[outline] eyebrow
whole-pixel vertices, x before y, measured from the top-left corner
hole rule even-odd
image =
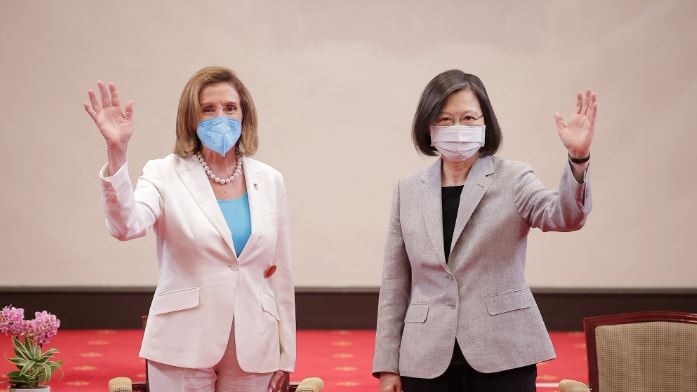
[[[480,114],[482,113],[472,110],[468,110],[462,113],[463,114]],[[449,112],[442,111],[437,115],[455,115]]]
[[[234,104],[239,106],[241,104],[237,101],[233,101],[227,101],[222,104],[225,105]],[[218,102],[201,102],[199,103],[201,107],[217,103]]]

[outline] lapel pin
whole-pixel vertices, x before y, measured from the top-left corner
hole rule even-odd
[[[254,183],[253,186],[255,190],[258,190],[258,184]]]
[[[269,278],[275,273],[277,269],[276,265],[270,265],[264,272],[264,277],[268,279]]]

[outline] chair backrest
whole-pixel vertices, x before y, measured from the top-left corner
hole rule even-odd
[[[697,314],[676,312],[638,312],[585,318],[584,323],[588,357],[590,389],[595,392],[664,392],[668,391],[697,392]]]

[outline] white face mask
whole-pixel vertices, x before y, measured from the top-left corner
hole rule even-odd
[[[455,162],[461,162],[473,156],[485,144],[485,125],[468,126],[460,125],[454,125],[450,126],[430,126],[431,145],[436,148],[444,159]]]

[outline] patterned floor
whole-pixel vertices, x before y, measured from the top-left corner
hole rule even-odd
[[[142,330],[67,330],[59,333],[49,345],[62,351],[58,358],[63,359],[63,377],[58,376],[51,383],[51,392],[102,392],[107,390],[106,386],[109,379],[116,376],[126,376],[136,380],[144,379],[144,362],[137,357]],[[378,391],[378,383],[370,374],[374,340],[374,330],[326,331],[303,330],[298,332],[298,363],[292,379],[297,381],[314,376],[323,378],[325,382],[324,392],[336,391]],[[540,364],[538,368],[538,392],[558,391],[557,385],[560,379],[571,378],[583,381],[587,380],[585,346],[583,334],[579,332],[552,332],[552,337],[558,356],[556,360]],[[12,369],[9,363],[0,357],[0,392],[6,392],[5,374]],[[3,338],[0,342],[0,353],[11,356],[9,339]]]

